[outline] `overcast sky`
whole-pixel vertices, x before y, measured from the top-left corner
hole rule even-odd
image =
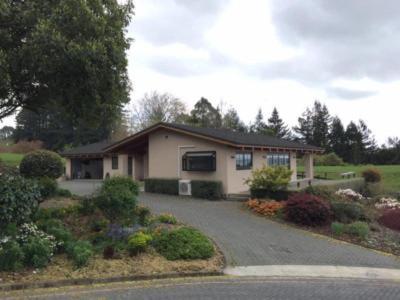
[[[135,16],[128,32],[134,41],[129,52],[129,73],[133,86],[132,101],[139,99],[143,94],[154,90],[171,93],[188,104],[189,109],[200,97],[207,97],[215,106],[224,101],[226,109],[231,105],[237,109],[242,119],[247,123],[253,120],[260,106],[267,118],[275,105],[282,117],[291,126],[295,125],[300,114],[317,99],[325,103],[333,115],[339,115],[346,124],[351,120],[364,119],[381,144],[390,136],[399,136],[400,94],[400,2],[396,0],[315,0],[311,1],[297,0],[135,0]]]

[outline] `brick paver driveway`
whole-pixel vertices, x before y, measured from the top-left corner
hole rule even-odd
[[[391,256],[384,255],[374,251],[324,238],[273,222],[261,217],[254,215],[242,208],[242,204],[238,202],[220,201],[214,202],[188,198],[143,193],[139,197],[139,202],[151,208],[155,213],[170,212],[182,221],[200,229],[214,239],[226,256],[228,264],[241,266],[250,265],[334,265],[374,267],[400,268],[400,260]]]

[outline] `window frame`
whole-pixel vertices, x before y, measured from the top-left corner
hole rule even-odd
[[[236,152],[235,156],[236,166],[236,170],[251,170],[253,167],[253,152],[249,151],[242,151],[240,152]],[[245,165],[246,160],[244,156],[248,154],[250,154],[250,158],[249,165]],[[242,156],[242,161],[243,165],[238,164],[238,156]]]
[[[269,152],[271,153],[267,153],[266,158],[267,166],[270,167],[276,167],[281,166],[286,167],[289,169],[291,169],[291,157],[290,153],[280,152]],[[284,155],[287,156],[287,163],[288,164],[284,163],[282,165],[281,160],[283,158],[279,157]],[[270,164],[270,156],[272,156],[272,160],[273,162],[274,163]],[[285,158],[284,161],[286,160]]]
[[[111,164],[112,170],[118,170],[119,168],[119,159],[118,155],[112,155],[111,158]]]
[[[182,171],[191,172],[215,172],[216,170],[216,159],[217,161],[216,155],[216,151],[187,151],[189,152],[185,152],[182,156]],[[212,161],[211,165],[212,165],[210,169],[188,169],[189,166],[188,157],[189,159],[191,154],[199,155],[200,154],[209,154],[210,157],[212,157]]]

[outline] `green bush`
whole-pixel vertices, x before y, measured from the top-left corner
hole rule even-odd
[[[304,191],[306,192],[305,193],[313,195],[329,201],[334,200],[338,198],[335,194],[336,190],[330,186],[308,186]]]
[[[173,225],[178,223],[176,218],[173,215],[169,214],[163,214],[159,215],[157,219],[158,219],[159,222],[167,224],[173,224]]]
[[[149,220],[151,213],[149,208],[144,206],[137,206],[135,212],[138,219],[139,224],[143,226],[147,226],[149,222]]]
[[[42,178],[38,178],[38,185],[40,189],[41,197],[42,200],[45,200],[50,198],[56,196],[58,187],[57,181],[55,179],[47,177],[40,177]]]
[[[64,251],[66,246],[73,238],[72,233],[67,229],[65,227],[61,221],[57,219],[48,219],[44,220],[41,220],[38,224],[39,229],[43,230],[45,232],[50,235],[54,236],[55,239],[57,243],[57,247],[59,251]]]
[[[40,198],[41,198],[40,190],[36,182],[19,176],[4,176],[0,176],[0,231],[10,223],[22,224],[30,221],[32,216],[37,210]]]
[[[131,255],[136,255],[142,252],[145,252],[149,244],[152,240],[152,236],[148,234],[146,234],[142,232],[137,232],[128,238],[128,250]]]
[[[377,183],[381,181],[382,177],[381,173],[378,169],[370,168],[368,169],[367,169],[362,172],[362,176],[364,179],[366,183]]]
[[[144,180],[145,184],[144,183],[145,192],[152,193],[156,193],[174,195],[178,195],[179,193],[179,179],[171,179],[153,178],[149,178]]]
[[[255,190],[263,190],[271,192],[285,191],[291,179],[292,171],[285,167],[280,166],[276,167],[270,167],[264,166],[260,169],[252,170],[251,177],[245,181],[253,192],[253,194]]]
[[[285,190],[273,191],[266,189],[250,189],[250,195],[252,199],[272,199],[278,201],[280,201],[287,200],[292,193],[291,191]]]
[[[22,247],[24,255],[24,265],[36,268],[41,268],[46,267],[52,257],[54,248],[51,241],[45,238],[42,238],[38,236],[29,237],[28,240]]]
[[[95,212],[97,203],[96,204],[96,200],[89,196],[90,197],[84,197],[80,198],[79,203],[78,209],[80,214],[87,216],[87,215],[91,215]]]
[[[331,230],[334,235],[338,236],[342,235],[345,231],[345,224],[337,222],[333,222],[331,225]]]
[[[7,242],[0,245],[0,271],[15,271],[21,268],[23,264],[22,263],[24,259],[24,254],[20,246],[17,242],[11,240]]]
[[[69,258],[73,260],[75,266],[79,268],[87,265],[89,261],[93,254],[93,248],[91,244],[87,241],[74,241],[76,242],[71,242],[67,245],[66,250],[67,253]]]
[[[154,240],[153,244],[156,250],[163,256],[169,260],[173,260],[184,259],[188,260],[195,259],[206,259],[212,257],[214,253],[214,247],[210,240],[199,231],[195,229],[186,227],[181,227],[181,228],[170,230],[172,231],[163,230],[154,236]]]
[[[316,155],[314,161],[315,165],[320,166],[340,166],[344,165],[343,159],[341,158],[336,154],[332,152],[333,153],[330,153],[322,155]]]
[[[68,190],[66,189],[58,188],[56,192],[56,195],[62,197],[72,197],[72,193]]]
[[[105,180],[101,188],[101,192],[106,193],[111,193],[115,191],[115,190],[122,189],[127,190],[135,196],[139,195],[139,187],[138,183],[134,181],[131,177],[125,176],[115,176]]]
[[[331,208],[333,213],[334,219],[340,222],[344,223],[348,223],[359,220],[365,218],[365,215],[363,207],[361,204],[355,202],[351,202],[335,201],[336,202],[331,202]]]
[[[223,198],[222,182],[218,181],[193,180],[192,180],[191,182],[191,186],[192,196],[196,198],[201,198],[211,200],[217,200]]]
[[[47,177],[55,179],[59,178],[63,173],[64,169],[62,159],[57,153],[51,151],[43,150],[36,150],[25,155],[20,164],[20,172],[22,176],[38,178],[43,177]]]
[[[364,239],[368,236],[369,232],[369,226],[367,223],[358,221],[347,225],[346,224],[345,231],[345,232],[351,235],[356,236],[362,239]]]

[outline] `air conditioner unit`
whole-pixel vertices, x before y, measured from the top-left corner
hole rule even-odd
[[[189,180],[179,180],[179,195],[191,195],[191,181]]]

